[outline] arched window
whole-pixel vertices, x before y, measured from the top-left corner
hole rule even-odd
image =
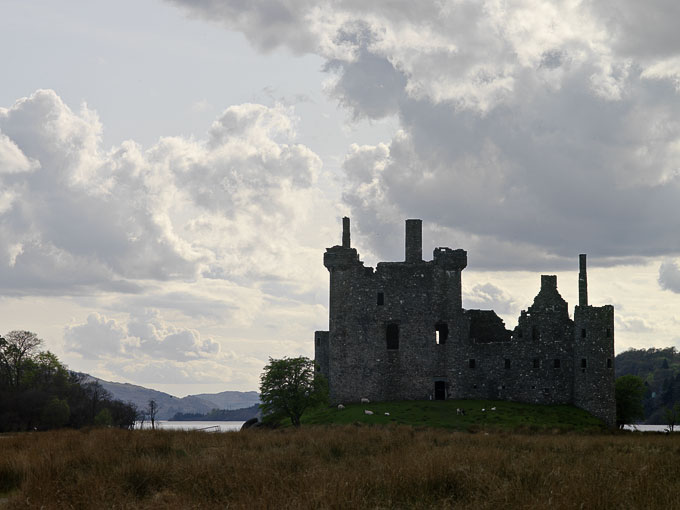
[[[399,349],[399,325],[392,323],[387,325],[386,330],[386,343],[387,349]]]

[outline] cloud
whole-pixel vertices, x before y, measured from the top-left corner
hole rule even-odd
[[[658,282],[662,289],[669,290],[675,293],[680,293],[680,268],[676,260],[672,259],[666,259],[661,264],[659,268]]]
[[[96,313],[89,314],[85,323],[70,325],[65,330],[64,337],[67,351],[77,353],[86,359],[114,359],[118,357],[141,360],[147,359],[179,361],[186,361],[209,357],[219,360],[221,348],[220,344],[211,338],[202,339],[199,333],[192,329],[177,327],[163,320],[157,311],[151,309],[128,315],[126,319],[116,321]]]
[[[667,2],[660,0],[644,6],[631,1],[619,3],[524,0],[509,3],[467,1],[453,2],[334,2],[282,1],[265,2],[271,14],[264,15],[265,3],[171,1],[193,14],[243,32],[256,46],[268,50],[280,46],[299,52],[314,52],[326,59],[327,91],[356,118],[377,119],[394,115],[402,128],[384,145],[350,147],[345,162],[344,201],[351,209],[360,244],[381,259],[395,251],[391,239],[405,217],[423,217],[427,228],[451,234],[469,250],[479,269],[565,267],[577,252],[589,252],[593,264],[630,264],[649,257],[680,254],[678,203],[680,162],[679,45]]]
[[[474,285],[470,290],[465,290],[463,295],[464,305],[465,309],[489,309],[501,314],[513,313],[517,313],[518,307],[513,299],[502,289],[490,283]]]
[[[299,243],[299,232],[320,221],[307,210],[325,202],[325,197],[314,188],[322,161],[308,148],[295,142],[295,117],[292,109],[251,104],[235,105],[226,109],[210,128],[203,141],[169,136],[146,150],[130,140],[105,152],[101,146],[102,126],[96,114],[83,105],[79,112],[72,111],[53,90],[40,90],[0,110],[0,227],[0,277],[8,294],[81,294],[94,289],[138,293],[151,282],[184,281],[205,277],[227,279],[270,277],[293,280],[309,273],[292,263],[306,248]]]

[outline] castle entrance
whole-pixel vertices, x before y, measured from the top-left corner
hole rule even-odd
[[[434,398],[436,400],[445,400],[446,398],[446,382],[444,381],[435,381],[435,385]]]

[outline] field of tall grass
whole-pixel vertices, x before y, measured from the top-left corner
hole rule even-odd
[[[20,434],[0,437],[0,508],[250,508],[489,508],[664,508],[680,508],[680,435],[612,434],[607,435],[470,433],[422,427],[348,425],[307,427],[223,433],[100,429]]]

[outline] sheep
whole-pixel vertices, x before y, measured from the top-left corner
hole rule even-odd
[[[492,407],[491,410],[492,411],[496,411],[496,407]]]
[[[458,415],[462,415],[462,410],[459,408],[456,409],[456,414]]]
[[[364,410],[364,413],[367,415],[372,415],[374,414],[373,411],[368,410]]]
[[[385,412],[384,415],[386,416],[390,416],[390,413],[389,412]]]
[[[367,398],[363,398],[362,396],[361,401],[362,404],[370,403],[369,399]]]
[[[345,408],[346,407],[342,404],[338,404],[337,409],[340,410],[344,410]]]

